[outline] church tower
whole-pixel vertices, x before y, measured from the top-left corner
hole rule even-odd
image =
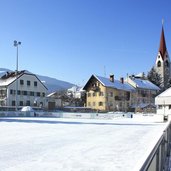
[[[160,75],[162,79],[162,85],[160,85],[164,88],[167,88],[168,86],[171,75],[171,70],[170,59],[167,51],[165,38],[164,34],[164,30],[163,25],[162,23],[162,28],[161,32],[160,43],[158,52],[156,60],[155,65],[154,67],[157,73],[160,74]]]

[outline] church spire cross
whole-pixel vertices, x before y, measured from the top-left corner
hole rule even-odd
[[[164,19],[162,19],[162,28],[164,24]]]

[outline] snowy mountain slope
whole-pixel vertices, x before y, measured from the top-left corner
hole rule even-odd
[[[53,92],[53,91],[66,89],[71,88],[74,84],[64,81],[56,79],[57,78],[52,78],[47,76],[37,75],[37,76],[45,85],[48,89],[49,92]]]
[[[54,91],[66,89],[71,88],[74,84],[64,81],[56,79],[57,78],[52,78],[47,76],[37,75],[36,73],[36,75],[45,85],[48,89],[48,92],[52,92]],[[11,72],[12,70],[4,68],[0,68],[0,77],[2,76],[7,72]]]

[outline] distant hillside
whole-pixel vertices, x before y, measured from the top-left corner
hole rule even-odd
[[[37,75],[37,76],[45,85],[48,89],[49,92],[53,92],[53,91],[66,89],[70,88],[75,84],[70,83],[65,81],[59,80],[58,79],[45,76]]]
[[[52,78],[47,76],[37,75],[36,73],[36,75],[45,85],[48,89],[49,94],[50,93],[54,91],[62,90],[66,89],[71,88],[74,84],[64,81],[56,79],[57,78]],[[9,72],[13,71],[5,68],[0,68],[0,77],[6,73],[7,71]]]

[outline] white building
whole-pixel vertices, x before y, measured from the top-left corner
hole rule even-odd
[[[73,98],[77,98],[80,99],[81,98],[83,93],[85,93],[85,90],[83,90],[83,87],[73,86],[73,87],[67,90],[67,95],[71,97],[72,95]]]
[[[36,75],[24,70],[22,71],[18,71],[18,73],[16,76],[16,72],[8,72],[0,78],[0,106],[8,106],[13,107],[17,106],[19,107],[26,106],[45,107],[46,107],[46,101],[47,89],[44,84],[40,81]],[[17,97],[16,94],[16,90],[17,92]],[[17,100],[17,105],[16,103]]]
[[[171,88],[169,88],[163,92],[156,97],[155,99],[155,103],[157,106],[157,114],[164,114],[162,115],[167,116],[171,114]]]

